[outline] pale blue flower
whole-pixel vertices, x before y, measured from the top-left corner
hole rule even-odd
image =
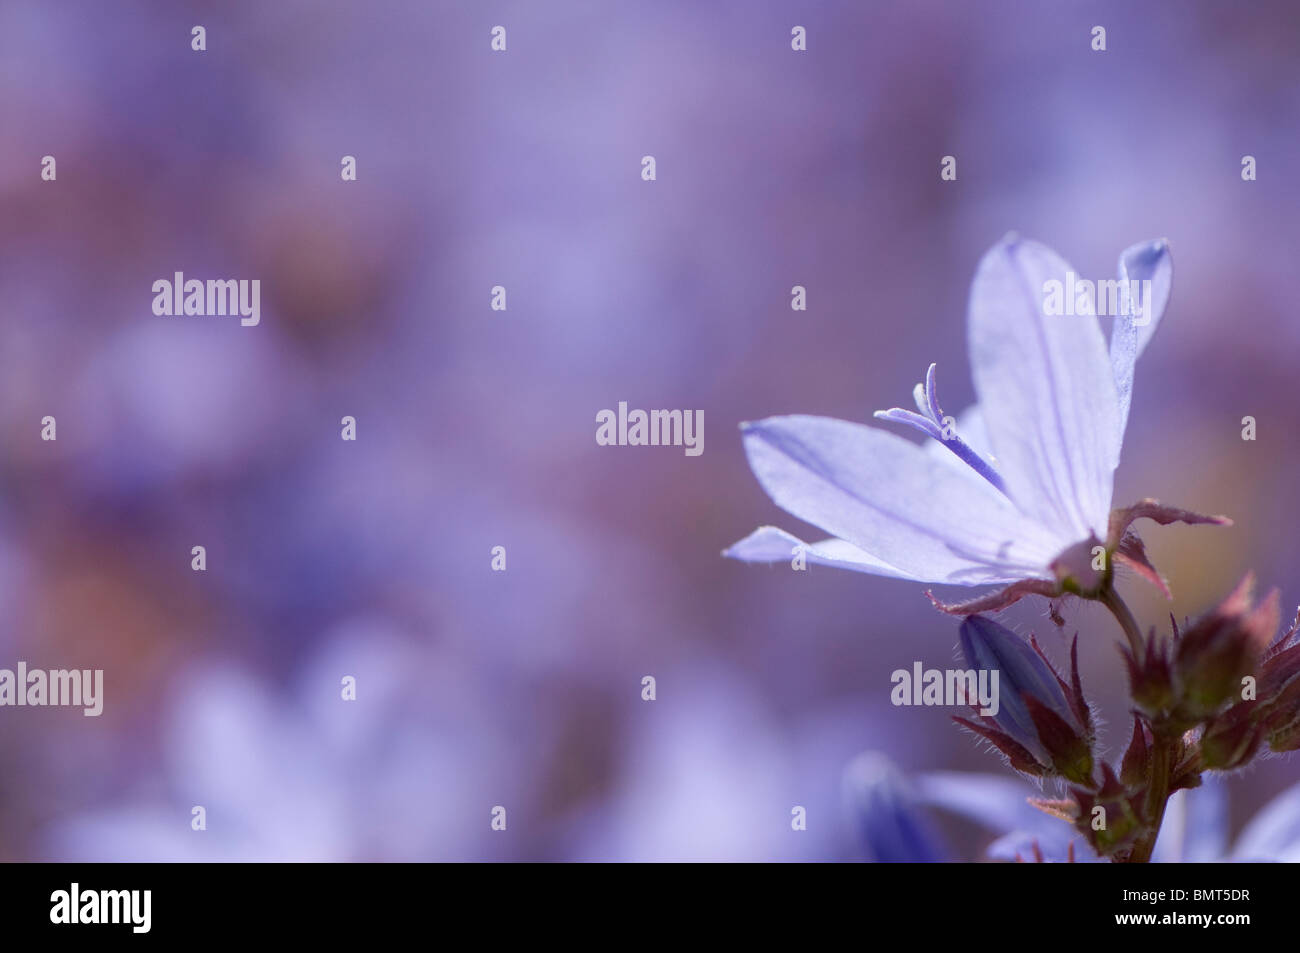
[[[994,837],[982,854],[990,860],[1041,859],[1048,861],[1095,862],[1099,860],[1076,830],[1033,806],[1030,799],[1043,793],[1015,779],[992,774],[949,771],[927,772],[910,777],[903,774],[888,758],[877,752],[865,752],[847,766],[844,777],[845,805],[856,827],[864,859],[875,862],[945,862],[963,859],[938,831],[933,813],[937,811],[967,820]]]
[[[1229,809],[1226,784],[1208,774],[1199,788],[1177,791],[1169,800],[1152,859],[1156,862],[1300,862],[1300,784],[1284,790],[1265,805],[1248,821],[1234,840],[1229,839]]]
[[[1120,282],[1151,280],[1150,293],[1138,320],[1127,306],[1115,317],[1109,347],[1095,315],[1048,315],[1043,288],[1050,279],[1064,282],[1071,266],[1044,245],[1010,236],[989,250],[979,265],[969,298],[968,335],[977,404],[954,420],[946,420],[936,392],[934,365],[914,393],[917,413],[896,408],[876,414],[883,419],[906,423],[935,439],[922,446],[896,434],[855,423],[815,416],[780,416],[742,425],[749,464],[766,492],[784,510],[832,535],[811,545],[782,530],[765,525],[724,553],[749,562],[789,561],[800,546],[809,562],[916,581],[965,585],[1016,584],[1047,593],[1067,577],[1086,578],[1092,546],[1102,544],[1114,551],[1132,519],[1209,521],[1149,502],[1112,516],[1112,489],[1131,398],[1135,362],[1156,330],[1169,295],[1172,267],[1167,245],[1162,239],[1133,246],[1120,256]]]
[[[935,810],[967,820],[995,837],[982,853],[986,859],[1097,862],[1101,860],[1075,829],[1035,807],[1032,801],[1044,793],[1013,778],[980,773],[942,771],[906,776],[881,753],[865,752],[846,767],[844,782],[847,808],[857,828],[863,852],[869,861],[939,862],[963,859],[935,828]],[[1300,784],[1284,790],[1258,811],[1234,839],[1230,838],[1227,783],[1208,774],[1199,788],[1177,791],[1170,799],[1151,861],[1161,863],[1300,862]]]
[[[386,623],[359,616],[339,626],[282,691],[256,672],[228,662],[206,658],[183,670],[171,686],[159,756],[135,772],[135,784],[120,798],[93,800],[82,813],[52,818],[42,835],[46,858],[61,862],[299,862],[467,860],[482,855],[489,824],[467,825],[465,817],[481,817],[518,783],[513,773],[528,744],[495,720],[501,707],[463,687],[472,682],[463,666],[438,649],[409,639]],[[354,676],[357,700],[343,700],[341,676]],[[192,828],[192,809],[204,807],[206,828]],[[477,725],[474,737],[466,737],[463,724]],[[502,758],[483,758],[483,750],[502,752]]]
[[[844,779],[844,796],[850,817],[857,830],[859,843],[868,861],[879,863],[935,863],[953,859],[950,851],[931,819],[920,808],[921,802],[917,792],[895,765],[882,755],[870,751],[858,756],[847,767]]]

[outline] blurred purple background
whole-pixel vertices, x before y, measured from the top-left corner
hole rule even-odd
[[[775,413],[816,413],[858,420],[908,399],[931,360],[952,411],[971,400],[963,315],[977,258],[1009,229],[1048,243],[1088,277],[1110,277],[1122,247],[1165,235],[1175,254],[1174,295],[1161,330],[1140,364],[1116,504],[1147,496],[1236,519],[1234,529],[1170,527],[1143,531],[1175,602],[1130,581],[1124,591],[1147,624],[1208,609],[1251,567],[1293,607],[1300,598],[1300,546],[1293,520],[1300,452],[1294,305],[1300,9],[1290,3],[776,2],[440,2],[6,3],[0,8],[0,443],[0,664],[105,669],[106,710],[0,708],[0,859],[852,859],[859,854],[840,788],[846,763],[862,750],[883,750],[905,769],[1002,770],[939,710],[891,707],[889,672],[954,660],[957,629],[911,584],[815,568],[805,574],[721,560],[719,551],[763,522],[806,529],[777,511],[748,472],[735,425]],[[1066,612],[1111,752],[1128,738],[1117,630],[1103,611],[1074,604]],[[262,280],[262,322],[153,316],[151,282],[174,273]],[[634,408],[703,408],[705,452],[595,445],[595,413],[624,399]],[[1230,785],[1236,821],[1300,775],[1296,762],[1275,759]],[[1058,654],[1064,644],[1037,600],[1006,615]],[[940,157],[957,156],[958,181],[940,182]],[[358,182],[340,181],[341,156],[357,156]],[[208,571],[190,571],[191,546],[207,546]],[[790,311],[793,284],[808,287],[808,311]],[[343,414],[358,419],[356,443],[338,439]],[[808,28],[808,52],[790,50],[792,25]],[[508,288],[508,311],[489,309],[489,288]],[[339,679],[358,678],[358,701],[340,701]],[[508,831],[489,830],[492,806],[508,808]],[[42,416],[58,418],[58,442],[40,440]],[[495,24],[507,27],[508,52],[488,49]],[[1107,27],[1108,51],[1090,50],[1092,25]],[[206,26],[207,52],[190,51],[192,25]],[[190,831],[193,804],[207,808],[208,831]],[[657,157],[657,182],[640,180],[643,154]],[[1245,154],[1258,157],[1259,181],[1241,181]],[[790,830],[794,804],[808,808],[808,831]],[[1242,416],[1258,418],[1258,441],[1242,442]],[[495,545],[507,547],[508,571],[489,571]],[[39,178],[45,154],[57,158],[57,182]],[[640,700],[645,674],[657,677],[657,701]]]

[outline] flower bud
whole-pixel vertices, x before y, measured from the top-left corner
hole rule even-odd
[[[1091,785],[1094,762],[1092,750],[1093,736],[1090,712],[1082,693],[1077,671],[1077,638],[1073,647],[1071,685],[1066,684],[1048,662],[1035,642],[1031,645],[996,622],[978,615],[968,617],[960,627],[960,641],[967,664],[978,670],[997,671],[1000,698],[996,715],[979,716],[981,721],[957,720],[984,737],[1007,756],[1014,768],[1035,775],[1060,775],[1078,784]]]
[[[1273,698],[1268,702],[1263,720],[1263,725],[1270,750],[1279,753],[1300,750],[1300,678],[1296,678],[1289,683]]]
[[[1299,609],[1291,628],[1280,636],[1264,655],[1259,682],[1259,697],[1261,701],[1267,702],[1275,698],[1294,680],[1300,675],[1300,611]]]
[[[1257,702],[1249,701],[1234,705],[1208,722],[1199,742],[1202,763],[1206,768],[1218,770],[1230,770],[1243,766],[1253,758],[1259,747],[1263,734],[1263,728],[1259,723]]]
[[[883,755],[867,751],[855,758],[845,770],[843,785],[845,799],[856,824],[861,845],[869,862],[880,863],[904,862],[931,863],[949,860],[948,853],[940,836],[902,773]]]
[[[1264,652],[1277,629],[1279,617],[1278,595],[1275,589],[1259,606],[1251,608],[1254,579],[1249,573],[1222,604],[1203,617],[1183,633],[1176,646],[1173,664],[1180,711],[1189,718],[1202,719],[1215,713],[1228,702],[1241,700],[1242,679],[1259,671]]]
[[[1281,753],[1300,749],[1300,610],[1291,628],[1280,636],[1265,655],[1258,683],[1258,699],[1263,712],[1261,718],[1269,749]]]
[[[1070,789],[1078,807],[1076,829],[1082,833],[1099,856],[1110,857],[1130,850],[1147,827],[1144,817],[1144,796],[1141,790],[1135,790],[1124,784],[1116,777],[1111,767],[1103,762],[1101,768],[1104,782],[1095,790]]]
[[[1176,698],[1167,644],[1156,639],[1153,634],[1145,640],[1145,648],[1140,659],[1125,645],[1120,648],[1128,669],[1130,685],[1130,696],[1142,711],[1152,716],[1167,712],[1174,706]]]

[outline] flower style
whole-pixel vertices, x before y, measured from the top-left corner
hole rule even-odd
[[[785,511],[830,533],[832,538],[809,544],[780,529],[765,525],[724,552],[727,557],[756,562],[787,560],[800,548],[809,562],[920,582],[1006,587],[962,604],[936,606],[963,615],[1000,608],[1027,594],[1095,596],[1110,584],[1112,557],[1164,588],[1129,524],[1142,517],[1159,522],[1228,523],[1147,500],[1112,512],[1113,481],[1131,402],[1135,363],[1159,325],[1171,289],[1172,263],[1165,240],[1132,245],[1119,258],[1120,305],[1108,346],[1095,314],[1049,315],[1043,290],[1049,281],[1065,281],[1070,265],[1042,244],[1009,236],[984,255],[973,280],[968,313],[968,336],[977,403],[957,418],[946,416],[936,393],[934,364],[914,392],[917,412],[896,408],[876,413],[877,418],[909,425],[934,439],[924,447],[884,430],[820,416],[780,416],[742,425],[744,444],[750,466],[767,494]],[[1130,306],[1130,287],[1150,289],[1141,309]],[[1098,571],[1097,546],[1106,550]]]

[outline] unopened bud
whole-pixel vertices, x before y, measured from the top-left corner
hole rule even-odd
[[[1205,768],[1220,770],[1230,770],[1243,766],[1253,758],[1261,742],[1263,730],[1257,720],[1258,707],[1256,702],[1243,702],[1214,717],[1208,724],[1200,740],[1201,759]]]
[[[1100,856],[1109,857],[1125,851],[1133,846],[1146,827],[1143,817],[1143,793],[1124,784],[1116,777],[1110,766],[1102,762],[1103,783],[1095,790],[1070,789],[1079,807],[1076,827]]]
[[[960,641],[967,664],[978,670],[998,671],[1002,695],[997,715],[981,717],[979,723],[963,719],[958,720],[980,734],[1006,755],[1014,768],[1035,775],[1060,775],[1078,784],[1092,785],[1093,764],[1091,716],[1077,676],[1077,641],[1073,653],[1072,681],[1068,686],[1038,649],[996,622],[978,615],[966,618],[960,629]]]
[[[1243,678],[1258,671],[1265,650],[1277,629],[1279,616],[1278,593],[1274,591],[1256,607],[1251,608],[1254,577],[1248,574],[1222,604],[1200,619],[1182,635],[1177,644],[1174,659],[1174,672],[1181,712],[1192,718],[1202,718],[1214,714],[1228,701],[1239,700]]]

